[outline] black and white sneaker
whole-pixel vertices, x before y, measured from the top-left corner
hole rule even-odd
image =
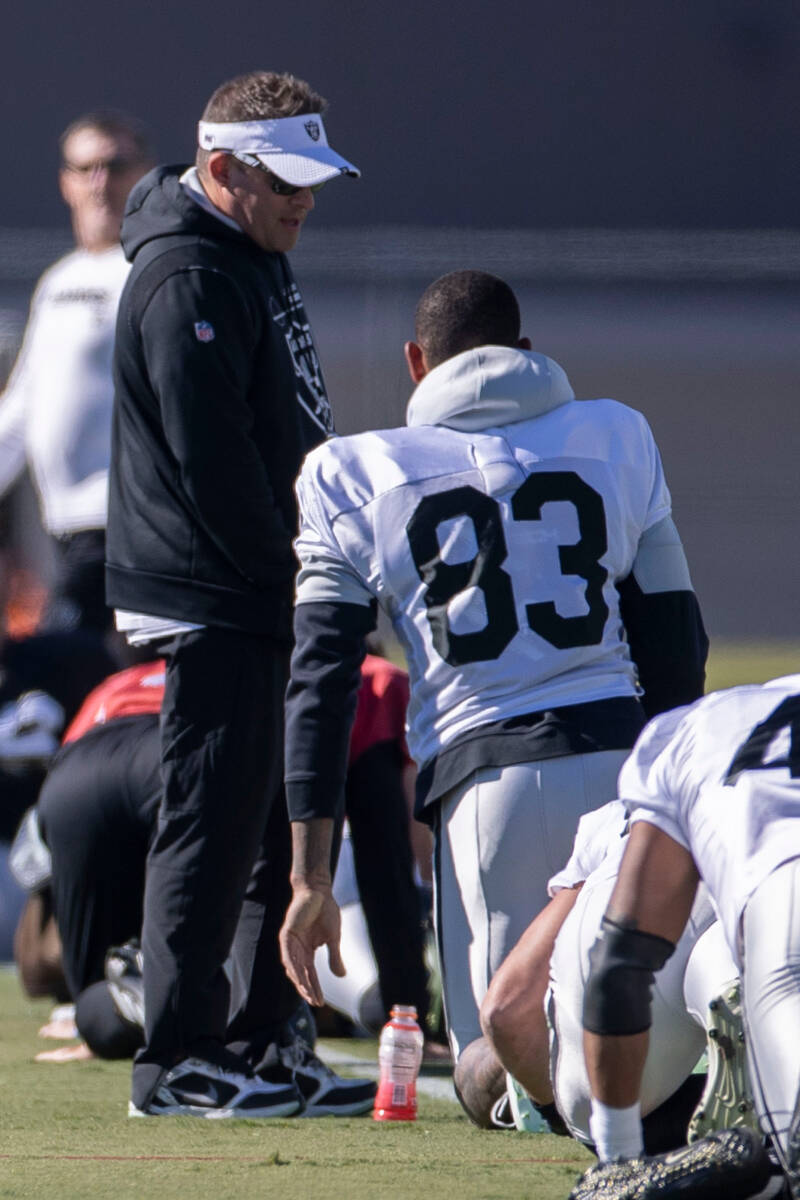
[[[138,940],[133,939],[123,945],[109,949],[105,957],[104,973],[113,1002],[119,1014],[126,1022],[145,1029],[142,951]]]
[[[0,708],[0,759],[9,770],[16,766],[22,768],[37,765],[44,767],[59,748],[59,737],[64,725],[65,717],[64,709],[52,696],[40,691],[29,691]]]
[[[302,1099],[294,1082],[268,1083],[255,1076],[232,1070],[191,1056],[165,1072],[150,1101],[140,1109],[131,1100],[128,1113],[129,1117],[162,1116],[190,1116],[210,1119],[288,1117],[298,1112],[302,1106]]]
[[[513,1130],[517,1128],[509,1091],[505,1090],[492,1106],[489,1115],[489,1128],[493,1130]]]
[[[306,1117],[331,1116],[353,1116],[365,1113],[372,1109],[377,1088],[374,1081],[362,1078],[350,1078],[339,1076],[319,1058],[301,1037],[297,1036],[290,1042],[280,1046],[273,1044],[256,1070],[259,1078],[270,1083],[293,1082],[303,1096],[305,1107],[300,1115]]]

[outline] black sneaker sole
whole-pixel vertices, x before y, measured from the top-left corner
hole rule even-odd
[[[298,1100],[291,1100],[281,1104],[266,1107],[246,1109],[238,1107],[226,1108],[222,1107],[214,1108],[183,1104],[164,1105],[160,1104],[150,1106],[146,1109],[140,1109],[129,1101],[128,1117],[184,1116],[207,1119],[261,1119],[287,1117],[297,1114],[302,1106]]]

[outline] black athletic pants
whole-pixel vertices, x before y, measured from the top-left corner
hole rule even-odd
[[[147,1103],[163,1070],[191,1053],[211,1057],[227,1040],[241,1050],[277,1031],[299,1002],[281,967],[277,935],[290,897],[288,820],[281,794],[284,693],[288,674],[289,649],[266,638],[211,627],[179,635],[164,648],[168,666],[161,722],[162,799],[146,869],[143,931],[146,1043],[134,1061],[132,1097],[138,1108]],[[230,950],[231,984],[222,968]]]
[[[64,747],[55,760],[41,790],[37,805],[42,835],[51,853],[53,906],[62,946],[62,967],[72,998],[104,977],[104,959],[109,947],[140,936],[145,859],[161,791],[158,717],[147,715],[121,718],[91,730],[79,740]]]
[[[0,649],[0,707],[15,701],[26,691],[42,691],[53,697],[64,709],[66,725],[71,721],[87,694],[118,666],[99,637],[91,631],[76,630],[71,633],[45,633],[19,639],[7,638]],[[25,811],[35,803],[44,777],[44,768],[36,762],[22,766],[0,768],[0,840],[11,841]]]
[[[429,1006],[421,908],[413,872],[413,862],[408,830],[409,814],[402,783],[402,759],[397,742],[386,741],[372,746],[361,755],[348,771],[346,787],[346,813],[350,826],[356,878],[369,934],[378,967],[381,996],[387,1015],[394,1004],[414,1004],[420,1023],[424,1026]]]
[[[113,611],[105,604],[105,528],[83,530],[53,538],[56,560],[56,571],[45,610],[40,625],[42,631],[50,632],[86,629],[102,635],[113,629]]]

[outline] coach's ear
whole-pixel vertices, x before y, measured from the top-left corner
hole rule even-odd
[[[221,151],[214,151],[209,156],[207,162],[207,167],[208,173],[217,185],[224,188],[229,187],[230,165],[231,157],[227,152]]]
[[[527,351],[532,351],[532,344],[531,339],[526,336],[523,336],[518,340],[517,347],[522,350]]]
[[[428,372],[428,368],[426,363],[423,349],[416,343],[412,341],[407,341],[404,346],[404,353],[410,376],[414,384],[419,384]]]

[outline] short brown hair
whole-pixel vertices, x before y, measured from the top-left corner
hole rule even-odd
[[[464,270],[441,276],[427,288],[418,302],[415,313],[415,337],[424,352],[428,367],[432,368],[466,350],[485,345],[517,346],[520,338],[520,313],[517,299],[509,285],[496,276],[476,270]]]
[[[84,113],[70,122],[57,141],[63,161],[66,143],[76,133],[87,128],[112,137],[126,137],[133,143],[141,162],[151,162],[154,158],[154,150],[149,132],[143,121],[124,112],[113,109],[99,109]]]
[[[202,117],[204,121],[224,123],[229,122],[276,119],[305,114],[321,114],[327,107],[327,101],[305,81],[290,74],[265,71],[254,71],[236,77],[219,85],[206,104]],[[206,166],[210,152],[198,147],[196,164],[202,171]]]

